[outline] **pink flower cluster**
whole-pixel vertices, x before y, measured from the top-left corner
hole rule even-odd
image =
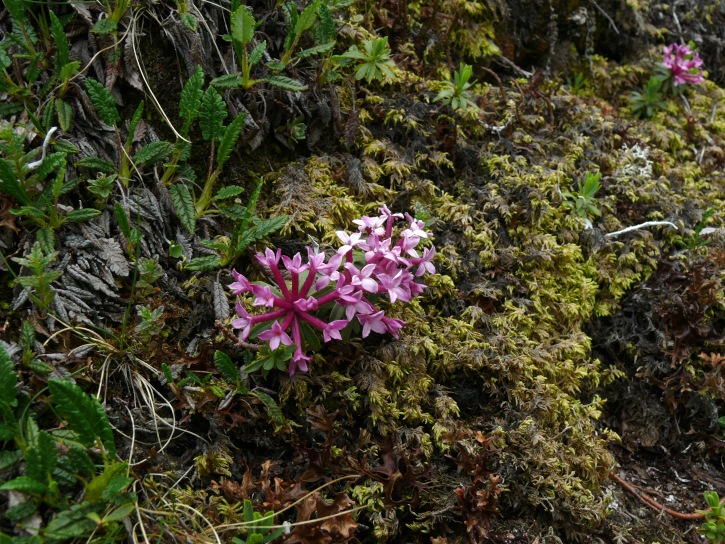
[[[274,285],[261,282],[253,283],[233,269],[234,282],[228,286],[236,296],[250,291],[255,297],[253,305],[269,308],[266,313],[251,316],[238,300],[235,308],[239,317],[232,322],[233,329],[241,330],[241,339],[247,339],[256,324],[270,322],[272,326],[256,335],[259,340],[268,341],[271,350],[276,350],[281,346],[295,346],[289,365],[291,376],[298,368],[305,372],[311,357],[306,355],[303,327],[311,327],[322,332],[324,341],[342,340],[341,332],[355,319],[361,327],[362,338],[372,333],[389,333],[398,339],[398,332],[406,323],[402,320],[389,317],[373,303],[384,294],[392,304],[398,301],[408,302],[423,291],[425,286],[415,280],[427,273],[436,273],[432,260],[435,254],[435,247],[425,247],[421,254],[416,248],[422,239],[430,236],[423,230],[424,224],[407,214],[394,214],[384,205],[378,210],[381,215],[372,217],[365,216],[352,222],[358,225],[358,231],[350,234],[337,230],[337,235],[343,244],[330,258],[309,246],[306,263],[299,252],[291,258],[269,249],[255,257],[270,272]],[[393,225],[399,219],[407,219],[408,226],[396,235],[397,241],[393,242]],[[285,281],[279,266],[281,259],[290,281]]]
[[[698,53],[691,50],[689,45],[672,44],[664,48],[664,59],[661,65],[669,70],[674,80],[674,86],[689,83],[695,85],[701,83],[704,79],[701,66],[703,62]]]

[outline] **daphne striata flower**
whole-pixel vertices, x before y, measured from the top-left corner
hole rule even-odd
[[[662,65],[670,71],[674,81],[674,86],[678,86],[684,84],[691,84],[695,85],[701,83],[704,79],[701,67],[703,63],[699,56],[699,53],[692,51],[689,45],[672,44],[664,48],[664,57]]]

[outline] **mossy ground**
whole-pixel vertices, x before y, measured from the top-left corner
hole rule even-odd
[[[164,542],[211,538],[210,525],[228,542],[234,534],[223,526],[241,520],[240,501],[251,498],[259,511],[279,510],[323,484],[343,478],[277,520],[304,521],[357,508],[332,520],[294,529],[283,542],[644,542],[699,542],[694,523],[659,515],[610,479],[612,470],[673,509],[688,512],[703,507],[702,490],[725,491],[720,415],[725,409],[725,173],[725,93],[720,50],[709,39],[725,15],[715,3],[700,6],[705,20],[677,19],[683,38],[704,28],[702,48],[711,77],[703,84],[666,97],[666,107],[647,120],[635,119],[625,97],[646,82],[668,33],[678,32],[669,12],[649,2],[600,2],[605,16],[588,3],[540,2],[523,14],[519,2],[446,1],[431,6],[414,2],[352,3],[339,33],[340,51],[375,30],[390,36],[398,81],[366,85],[350,80],[318,86],[319,73],[299,72],[310,93],[230,90],[224,98],[247,111],[254,122],[223,174],[222,183],[245,185],[249,195],[259,175],[269,180],[256,209],[261,217],[286,214],[290,220],[268,243],[292,255],[313,239],[329,250],[338,229],[350,230],[352,219],[375,212],[380,204],[428,218],[437,252],[437,272],[420,298],[389,313],[408,322],[399,340],[378,337],[324,345],[305,373],[245,377],[247,387],[271,396],[280,414],[260,395],[237,395],[212,364],[214,350],[226,351],[240,367],[254,355],[228,335],[229,321],[215,325],[214,282],[230,283],[229,271],[194,274],[166,255],[157,255],[165,277],[143,302],[164,309],[164,334],[127,352],[100,349],[81,359],[70,351],[84,342],[70,330],[54,336],[31,303],[10,308],[11,295],[4,298],[2,340],[16,343],[19,322],[31,318],[50,351],[64,354],[57,366],[91,391],[100,387],[117,434],[119,456],[133,460],[140,502],[155,512],[180,503],[189,509],[142,517],[145,532]],[[168,36],[139,41],[153,89],[180,89],[188,73],[171,67],[174,54]],[[455,112],[432,99],[459,60],[474,63],[476,109]],[[562,203],[561,193],[582,181],[588,172],[602,172],[602,187],[595,199],[601,214],[590,229]],[[34,232],[2,230],[3,252],[8,255],[28,250]],[[169,192],[148,172],[128,188],[130,198],[146,184],[162,200]],[[229,233],[226,224],[213,218],[198,221],[198,237]],[[274,44],[274,5],[252,6]],[[307,140],[289,140],[289,121],[301,117],[308,127]],[[178,92],[161,93],[160,104],[173,121],[178,109]],[[605,235],[638,223],[665,220],[673,223],[611,237]],[[262,277],[249,252],[235,262],[237,270]],[[710,207],[709,233],[700,237],[694,228]],[[140,95],[120,79],[121,96],[130,104]],[[168,134],[159,114],[146,119],[159,135]],[[120,297],[129,298],[132,277],[118,280]],[[197,47],[212,47],[200,32],[186,36]],[[207,167],[203,153],[189,161],[200,173]],[[585,76],[581,89],[566,83],[579,71]],[[157,223],[181,231],[174,215]],[[100,324],[118,333],[123,325],[110,319]],[[161,364],[171,367],[175,384],[167,382]],[[24,371],[33,391],[43,382]],[[210,78],[212,52],[203,50]],[[623,48],[615,55],[610,41],[619,39]]]

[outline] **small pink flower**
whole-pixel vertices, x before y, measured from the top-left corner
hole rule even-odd
[[[253,303],[254,306],[265,306],[270,308],[274,306],[274,296],[270,286],[266,285],[263,286],[255,284],[251,284],[251,291],[256,297]]]
[[[436,270],[434,266],[431,261],[435,255],[435,247],[424,248],[422,257],[418,263],[418,268],[415,273],[415,276],[418,277],[426,273],[434,274]]]
[[[282,328],[279,322],[275,321],[271,329],[265,331],[259,334],[259,339],[267,341],[268,339],[271,350],[277,350],[280,344],[288,346],[292,344],[292,340]]]
[[[279,248],[275,254],[271,249],[267,248],[264,255],[260,253],[257,254],[256,257],[260,263],[269,267],[277,266],[281,257],[281,251]]]
[[[248,279],[244,276],[233,269],[231,273],[235,281],[234,283],[228,285],[228,288],[232,290],[232,294],[239,295],[249,291],[251,289],[251,285]]]
[[[369,234],[374,234],[378,236],[383,236],[385,232],[384,224],[386,220],[385,216],[372,217],[364,216],[358,220],[353,220],[353,223],[358,225],[359,231]]]
[[[297,299],[293,304],[296,310],[300,312],[305,312],[316,311],[318,308],[318,302],[316,298],[310,295],[307,299]]]
[[[704,79],[701,67],[703,63],[699,56],[699,53],[692,51],[689,45],[672,44],[664,48],[664,57],[662,65],[670,71],[674,80],[674,86],[689,83],[695,85],[701,83]]]
[[[309,264],[302,264],[302,259],[299,252],[294,255],[292,259],[286,256],[281,257],[284,264],[287,270],[293,273],[299,274],[309,268]]]
[[[399,319],[393,318],[383,317],[383,322],[386,326],[387,330],[391,335],[397,339],[399,338],[398,332],[401,328],[407,324],[405,321]]]
[[[338,249],[338,253],[344,255],[354,248],[362,243],[360,239],[362,233],[358,232],[348,234],[343,231],[336,231],[338,238],[345,244]]]
[[[357,319],[361,324],[363,328],[361,334],[363,338],[367,337],[371,331],[383,334],[389,329],[384,321],[384,311],[379,311],[371,314],[361,314],[357,315]]]
[[[411,294],[410,289],[407,284],[409,280],[404,275],[404,271],[400,270],[394,277],[387,274],[382,274],[378,276],[379,281],[383,288],[387,290],[389,295],[390,301],[394,303],[398,299],[408,303],[411,299]]]
[[[307,363],[312,360],[309,356],[305,355],[299,347],[298,347],[289,363],[289,370],[290,376],[295,374],[296,368],[304,372],[308,371],[308,367]]]
[[[237,313],[240,317],[232,321],[232,327],[235,329],[242,329],[241,337],[244,341],[247,339],[250,333],[253,322],[252,318],[244,308],[238,300],[235,308]]]
[[[331,339],[342,340],[340,332],[343,329],[350,323],[346,320],[336,320],[326,324],[323,330],[323,338],[325,342],[329,342]]]
[[[362,270],[358,270],[352,263],[346,263],[345,268],[351,274],[350,285],[357,286],[370,293],[378,293],[378,284],[376,280],[371,277],[376,267],[376,264],[369,264],[363,267]]]

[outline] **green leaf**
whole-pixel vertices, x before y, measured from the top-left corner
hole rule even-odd
[[[25,451],[25,474],[29,477],[36,481],[47,485],[49,482],[49,477],[52,473],[55,467],[58,453],[55,446],[55,442],[51,435],[45,431],[41,430],[38,435],[37,443],[30,447]]]
[[[306,86],[288,77],[284,76],[277,75],[273,75],[268,77],[262,80],[270,84],[283,89],[295,92],[299,92],[307,90]]]
[[[333,41],[306,49],[299,51],[295,56],[298,58],[305,58],[310,56],[327,52],[333,49],[336,43]]]
[[[217,268],[221,265],[221,261],[219,256],[215,255],[200,257],[191,259],[184,267],[186,270],[195,271],[209,271]]]
[[[315,37],[315,43],[320,44],[329,42],[335,37],[337,30],[329,8],[325,3],[321,3],[318,10],[318,15],[320,19],[320,23],[318,26]]]
[[[256,240],[258,240],[282,228],[286,223],[289,217],[285,215],[280,215],[269,218],[265,220],[261,220],[256,223],[254,227]]]
[[[226,74],[213,79],[209,84],[217,88],[222,89],[226,89],[237,88],[241,86],[242,82],[242,78],[240,74]]]
[[[80,387],[68,381],[51,379],[48,384],[52,397],[53,405],[61,419],[66,421],[71,430],[76,432],[81,442],[88,447],[96,445],[96,439],[99,438],[105,449],[106,457],[112,459],[115,455],[115,444],[113,434],[104,409],[96,398],[85,394]]]
[[[134,156],[133,160],[137,165],[154,164],[159,162],[167,156],[168,156],[173,148],[171,143],[163,141],[154,141],[142,147]]]
[[[317,14],[320,4],[319,0],[315,0],[306,8],[302,12],[299,16],[294,28],[294,34],[297,36],[312,26],[317,18]]]
[[[96,34],[103,35],[107,35],[112,33],[116,31],[118,26],[115,20],[107,18],[98,20],[92,27],[91,31]]]
[[[0,412],[9,411],[11,407],[17,406],[17,375],[14,369],[14,365],[8,354],[2,345],[0,345]]]
[[[219,145],[217,152],[217,161],[218,167],[220,170],[228,160],[235,145],[243,129],[246,116],[244,113],[241,113],[227,126],[221,139]]]
[[[286,421],[278,405],[271,396],[261,391],[254,391],[251,393],[262,401],[267,409],[268,414],[273,422],[278,427],[282,427],[286,425]]]
[[[262,41],[255,46],[252,50],[249,55],[248,61],[250,66],[257,64],[262,58],[267,47],[266,41]]]
[[[13,197],[21,204],[29,205],[31,201],[29,196],[21,185],[14,170],[6,159],[0,158],[0,191]]]
[[[180,19],[183,25],[189,30],[193,32],[197,31],[198,23],[197,19],[194,15],[187,13],[180,13]]]
[[[47,227],[38,230],[36,234],[36,239],[40,246],[44,254],[49,254],[55,251],[55,234],[52,228]]]
[[[171,199],[178,217],[182,225],[190,234],[194,234],[196,217],[196,212],[192,195],[186,185],[179,183],[170,186]]]
[[[122,233],[127,240],[130,240],[131,236],[131,230],[128,217],[126,211],[119,202],[114,202],[114,214],[120,229]]]
[[[22,475],[5,483],[0,487],[0,491],[18,491],[34,495],[43,495],[47,490],[47,485],[44,484],[26,475]]]
[[[89,220],[101,214],[101,210],[90,208],[85,208],[83,209],[73,210],[67,213],[66,220],[70,222],[80,222]]]
[[[19,522],[31,516],[36,510],[38,506],[34,500],[26,500],[7,509],[4,513],[7,520],[13,522]],[[18,541],[12,540],[13,543]]]
[[[240,186],[230,185],[219,190],[213,198],[215,201],[222,200],[234,197],[244,192],[244,188]]]
[[[241,6],[233,12],[231,16],[231,35],[233,40],[238,42],[245,46],[251,43],[253,39],[255,30],[256,22],[252,14],[246,6]]]
[[[199,125],[202,133],[203,140],[220,140],[224,130],[223,121],[228,115],[226,104],[223,99],[213,87],[209,87],[202,98],[200,109]]]
[[[179,116],[185,120],[184,127],[187,132],[192,122],[196,119],[199,114],[199,110],[203,93],[204,74],[202,68],[197,65],[194,72],[185,85],[180,95],[179,108]]]
[[[100,158],[96,156],[89,156],[91,157],[86,157],[77,161],[75,164],[77,166],[99,171],[103,173],[110,174],[114,173],[116,169],[115,165],[111,162]]]
[[[60,99],[56,99],[54,104],[59,124],[62,130],[66,132],[70,129],[71,124],[73,115],[73,110],[70,104],[67,103]]]
[[[94,507],[89,502],[85,501],[83,503],[74,505],[69,508],[58,513],[56,517],[49,522],[45,530],[45,544],[59,544],[73,538],[84,538],[91,534],[97,526],[97,523],[88,517],[88,514],[94,511]]]
[[[62,66],[59,71],[59,78],[62,82],[66,82],[80,69],[81,65],[80,61],[72,61]]]
[[[51,10],[48,11],[50,17],[51,25],[51,31],[56,47],[56,65],[59,67],[63,66],[68,62],[69,48],[69,43],[64,31],[62,24],[55,13]]]
[[[141,121],[145,105],[144,101],[141,100],[136,109],[131,119],[129,126],[126,142],[126,149],[130,152],[135,136],[136,130],[138,125]]]
[[[38,179],[44,179],[57,168],[65,168],[66,154],[62,152],[55,152],[47,155],[38,168],[36,172]]]
[[[214,364],[218,371],[221,373],[225,380],[232,384],[237,384],[240,380],[239,370],[227,354],[217,349],[214,354]]]
[[[135,503],[126,503],[115,510],[103,517],[103,523],[106,524],[119,521],[128,516],[135,510]]]
[[[22,456],[20,450],[14,450],[10,451],[4,450],[6,451],[0,451],[0,471],[3,471],[13,466],[20,460]]]
[[[96,80],[91,78],[86,78],[86,84],[87,90],[96,111],[103,122],[109,125],[114,125],[120,121],[120,116],[117,109],[115,101],[109,90],[102,84]]]

